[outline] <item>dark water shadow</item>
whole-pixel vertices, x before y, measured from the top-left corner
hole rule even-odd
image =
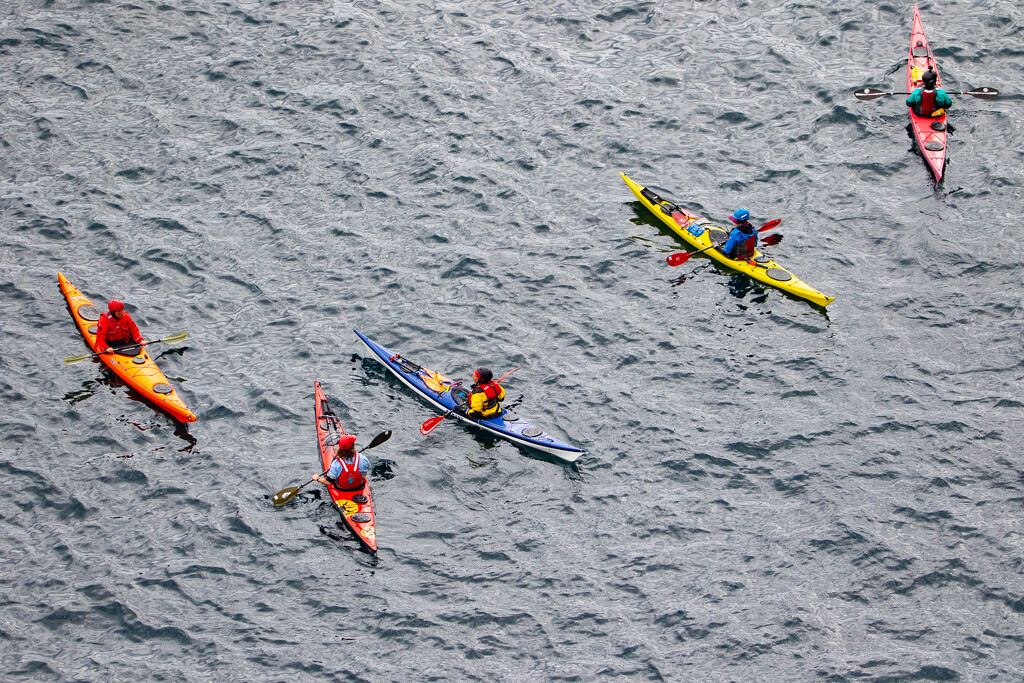
[[[181,422],[168,412],[152,403],[141,394],[127,384],[103,365],[101,371],[101,376],[90,382],[83,383],[83,386],[90,384],[97,388],[101,385],[115,389],[120,388],[126,389],[125,395],[131,400],[144,405],[157,414],[167,418],[175,436],[186,442],[186,446],[178,450],[178,452],[195,453],[194,449],[198,442],[197,438],[191,435],[186,424]],[[127,422],[144,431],[149,428],[130,420]],[[75,402],[83,400],[87,397],[76,397]],[[101,361],[97,360],[95,362],[102,365]],[[81,394],[81,391],[72,393]],[[93,390],[91,395],[97,393]]]
[[[359,558],[359,561],[367,566],[374,567],[378,566],[379,562],[378,556],[367,548],[358,540],[353,532],[347,527],[343,521],[337,520],[334,525],[336,531],[328,525],[319,525],[319,530],[321,534],[334,541],[344,544],[345,549],[353,552],[353,556]],[[360,555],[355,555],[356,551],[360,552]]]

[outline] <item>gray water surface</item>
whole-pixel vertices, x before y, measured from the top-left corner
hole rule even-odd
[[[1009,681],[1024,679],[1022,259],[1022,5],[998,0],[925,3],[920,10],[947,89],[999,88],[1000,100],[955,99],[945,181],[938,189],[907,135],[902,97],[857,102],[854,87],[902,90],[913,5],[852,2],[274,2],[9,0],[0,7],[0,402],[0,670],[5,680],[408,680]],[[522,416],[588,451],[574,466],[560,465],[447,420],[426,438],[417,426],[435,413],[362,352],[352,327],[423,365],[464,381],[476,365],[520,370],[505,382]],[[760,222],[782,217],[774,258],[836,301],[825,311],[696,257],[675,269],[664,258],[686,246],[630,195],[618,172],[719,222],[742,205]],[[97,303],[122,297],[147,339],[189,329],[188,341],[160,351],[158,363],[200,419],[185,429],[134,396],[94,363],[61,364],[85,349],[56,284],[58,269]],[[383,471],[373,482],[380,554],[374,559],[336,528],[338,513],[316,489],[279,509],[267,497],[318,472],[312,396],[318,378],[347,430],[364,442],[388,428],[395,436],[368,454]]]

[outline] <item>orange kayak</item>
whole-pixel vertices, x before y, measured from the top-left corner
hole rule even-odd
[[[329,484],[325,486],[337,506],[346,525],[365,548],[373,554],[377,553],[377,542],[375,532],[375,519],[369,482],[367,479],[360,490],[341,490]],[[337,417],[330,407],[321,388],[320,384],[317,380],[314,385],[315,389],[315,411],[317,439],[321,462],[324,470],[328,470],[337,452],[337,446],[325,446],[325,438],[333,433],[340,436],[346,433],[341,426]]]
[[[187,423],[196,421],[197,417],[189,410],[144,348],[137,345],[138,355],[122,355],[118,353],[103,354],[99,357],[106,366],[129,386],[153,404],[181,422]],[[60,287],[73,317],[89,348],[94,352],[98,351],[96,344],[97,324],[101,311],[59,272],[58,274]]]

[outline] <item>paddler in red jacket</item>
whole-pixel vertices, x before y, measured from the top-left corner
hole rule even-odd
[[[125,309],[124,303],[116,298],[108,302],[108,312],[101,315],[99,320],[95,346],[102,352],[112,352],[115,347],[123,347],[131,343],[140,344],[144,341],[137,326]]]
[[[349,434],[329,434],[324,441],[325,448],[337,447],[337,451],[326,474],[315,474],[311,479],[325,485],[329,483],[339,490],[349,491],[362,489],[365,484],[365,473],[371,468],[369,459],[356,452],[354,448],[357,436]]]
[[[500,403],[505,397],[504,389],[498,383],[493,381],[493,373],[487,368],[479,368],[474,371],[472,391],[469,398],[469,409],[466,416],[477,419],[489,418],[501,412]]]

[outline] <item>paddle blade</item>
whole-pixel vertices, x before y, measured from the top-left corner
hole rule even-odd
[[[189,331],[182,331],[182,332],[169,336],[165,337],[160,340],[165,343],[174,343],[184,341],[189,335]]]
[[[880,97],[893,94],[893,93],[883,91],[869,88],[864,88],[857,90],[853,93],[856,98],[860,100],[865,101],[876,99]]]
[[[772,246],[779,244],[782,240],[783,236],[780,234],[774,234],[764,238],[761,242],[763,245]]]
[[[76,363],[83,360],[90,358],[94,354],[87,354],[85,355],[67,357],[62,360],[65,364],[69,364]]]
[[[427,420],[421,425],[420,430],[421,434],[426,435],[433,431],[436,427],[444,418],[443,414],[442,416],[435,417]]]
[[[766,231],[778,226],[781,222],[781,219],[775,219],[763,224],[759,229],[758,227],[758,232]]]
[[[392,432],[389,430],[379,434],[364,448],[362,450],[366,450],[371,449],[387,441],[392,436]]]
[[[509,371],[496,381],[496,383],[499,383],[516,371],[522,368],[516,368],[514,369]]]
[[[283,505],[293,499],[297,494],[300,488],[297,485],[292,487],[289,487],[280,491],[272,497],[272,501],[275,506]]]
[[[687,262],[692,254],[685,252],[678,252],[669,255],[666,260],[670,266],[678,266]]]
[[[976,90],[965,92],[964,94],[982,98],[996,98],[999,94],[997,89],[989,87],[983,87]]]

